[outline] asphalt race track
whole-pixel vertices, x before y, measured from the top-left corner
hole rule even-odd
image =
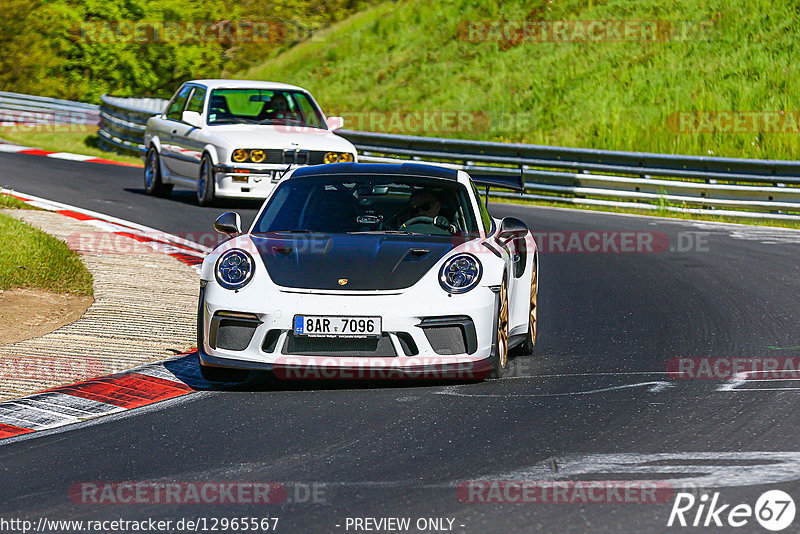
[[[453,532],[665,532],[675,495],[661,502],[483,503],[464,499],[458,485],[468,481],[529,480],[657,481],[677,491],[683,486],[719,496],[719,503],[753,505],[764,491],[775,488],[800,497],[800,382],[791,380],[675,379],[666,372],[673,358],[800,358],[800,232],[727,226],[501,204],[490,205],[493,215],[522,217],[534,232],[546,234],[540,259],[539,336],[534,355],[515,358],[508,379],[478,383],[270,382],[255,379],[233,390],[201,392],[139,410],[0,443],[0,500],[3,517],[94,520],[99,519],[278,517],[278,533],[356,532],[352,518],[410,517],[452,519]],[[0,154],[0,185],[184,235],[210,232],[213,220],[225,207],[199,208],[188,191],[166,200],[143,195],[141,170],[15,154]],[[98,505],[72,501],[68,489],[77,482],[273,482],[285,485],[288,501],[273,505],[223,504]],[[660,251],[559,252],[553,236],[564,235],[564,247],[573,232],[649,232]],[[738,532],[766,532],[752,517]],[[238,210],[248,224],[257,205]],[[731,531],[711,526],[702,532]]]

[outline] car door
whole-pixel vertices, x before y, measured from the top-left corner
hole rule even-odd
[[[183,112],[193,88],[193,86],[187,84],[181,87],[172,98],[163,117],[165,130],[162,135],[161,140],[161,153],[163,164],[167,171],[171,174],[177,175],[181,177],[186,177],[181,171],[181,161],[182,155],[180,147],[176,144],[176,135],[180,125],[185,124],[181,120]]]
[[[203,129],[188,124],[182,121],[182,116],[173,127],[173,144],[176,154],[174,161],[175,167],[181,176],[195,180],[199,175],[199,170],[204,144],[201,140]],[[204,86],[196,85],[190,85],[190,93],[183,111],[195,111],[205,118],[203,114],[207,91]]]

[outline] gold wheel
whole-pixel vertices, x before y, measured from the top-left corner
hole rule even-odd
[[[499,366],[500,369],[506,369],[508,362],[508,341],[509,333],[508,310],[508,303],[506,282],[503,280],[500,291],[500,309],[498,315],[497,352],[498,350]]]
[[[531,345],[535,345],[537,330],[537,308],[538,286],[538,281],[537,276],[538,266],[535,262],[532,274],[530,306],[530,315],[529,324]]]

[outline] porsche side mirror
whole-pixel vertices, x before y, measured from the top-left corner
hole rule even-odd
[[[525,223],[519,219],[512,217],[506,217],[501,222],[497,237],[497,241],[502,244],[504,244],[514,239],[523,237],[527,234],[528,229]]]
[[[182,116],[182,122],[186,123],[193,127],[197,128],[201,128],[203,123],[200,113],[193,111],[183,111]]]
[[[214,229],[218,232],[226,235],[229,237],[234,237],[242,233],[241,228],[241,219],[238,213],[234,212],[226,212],[219,216],[214,223]]]
[[[328,117],[326,120],[326,124],[330,130],[335,130],[340,129],[344,126],[344,121],[343,117],[337,117]]]

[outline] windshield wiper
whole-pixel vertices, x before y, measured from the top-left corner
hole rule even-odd
[[[379,234],[402,235],[425,235],[418,232],[414,232],[402,230],[375,230],[371,231],[364,231],[348,232],[348,234]]]

